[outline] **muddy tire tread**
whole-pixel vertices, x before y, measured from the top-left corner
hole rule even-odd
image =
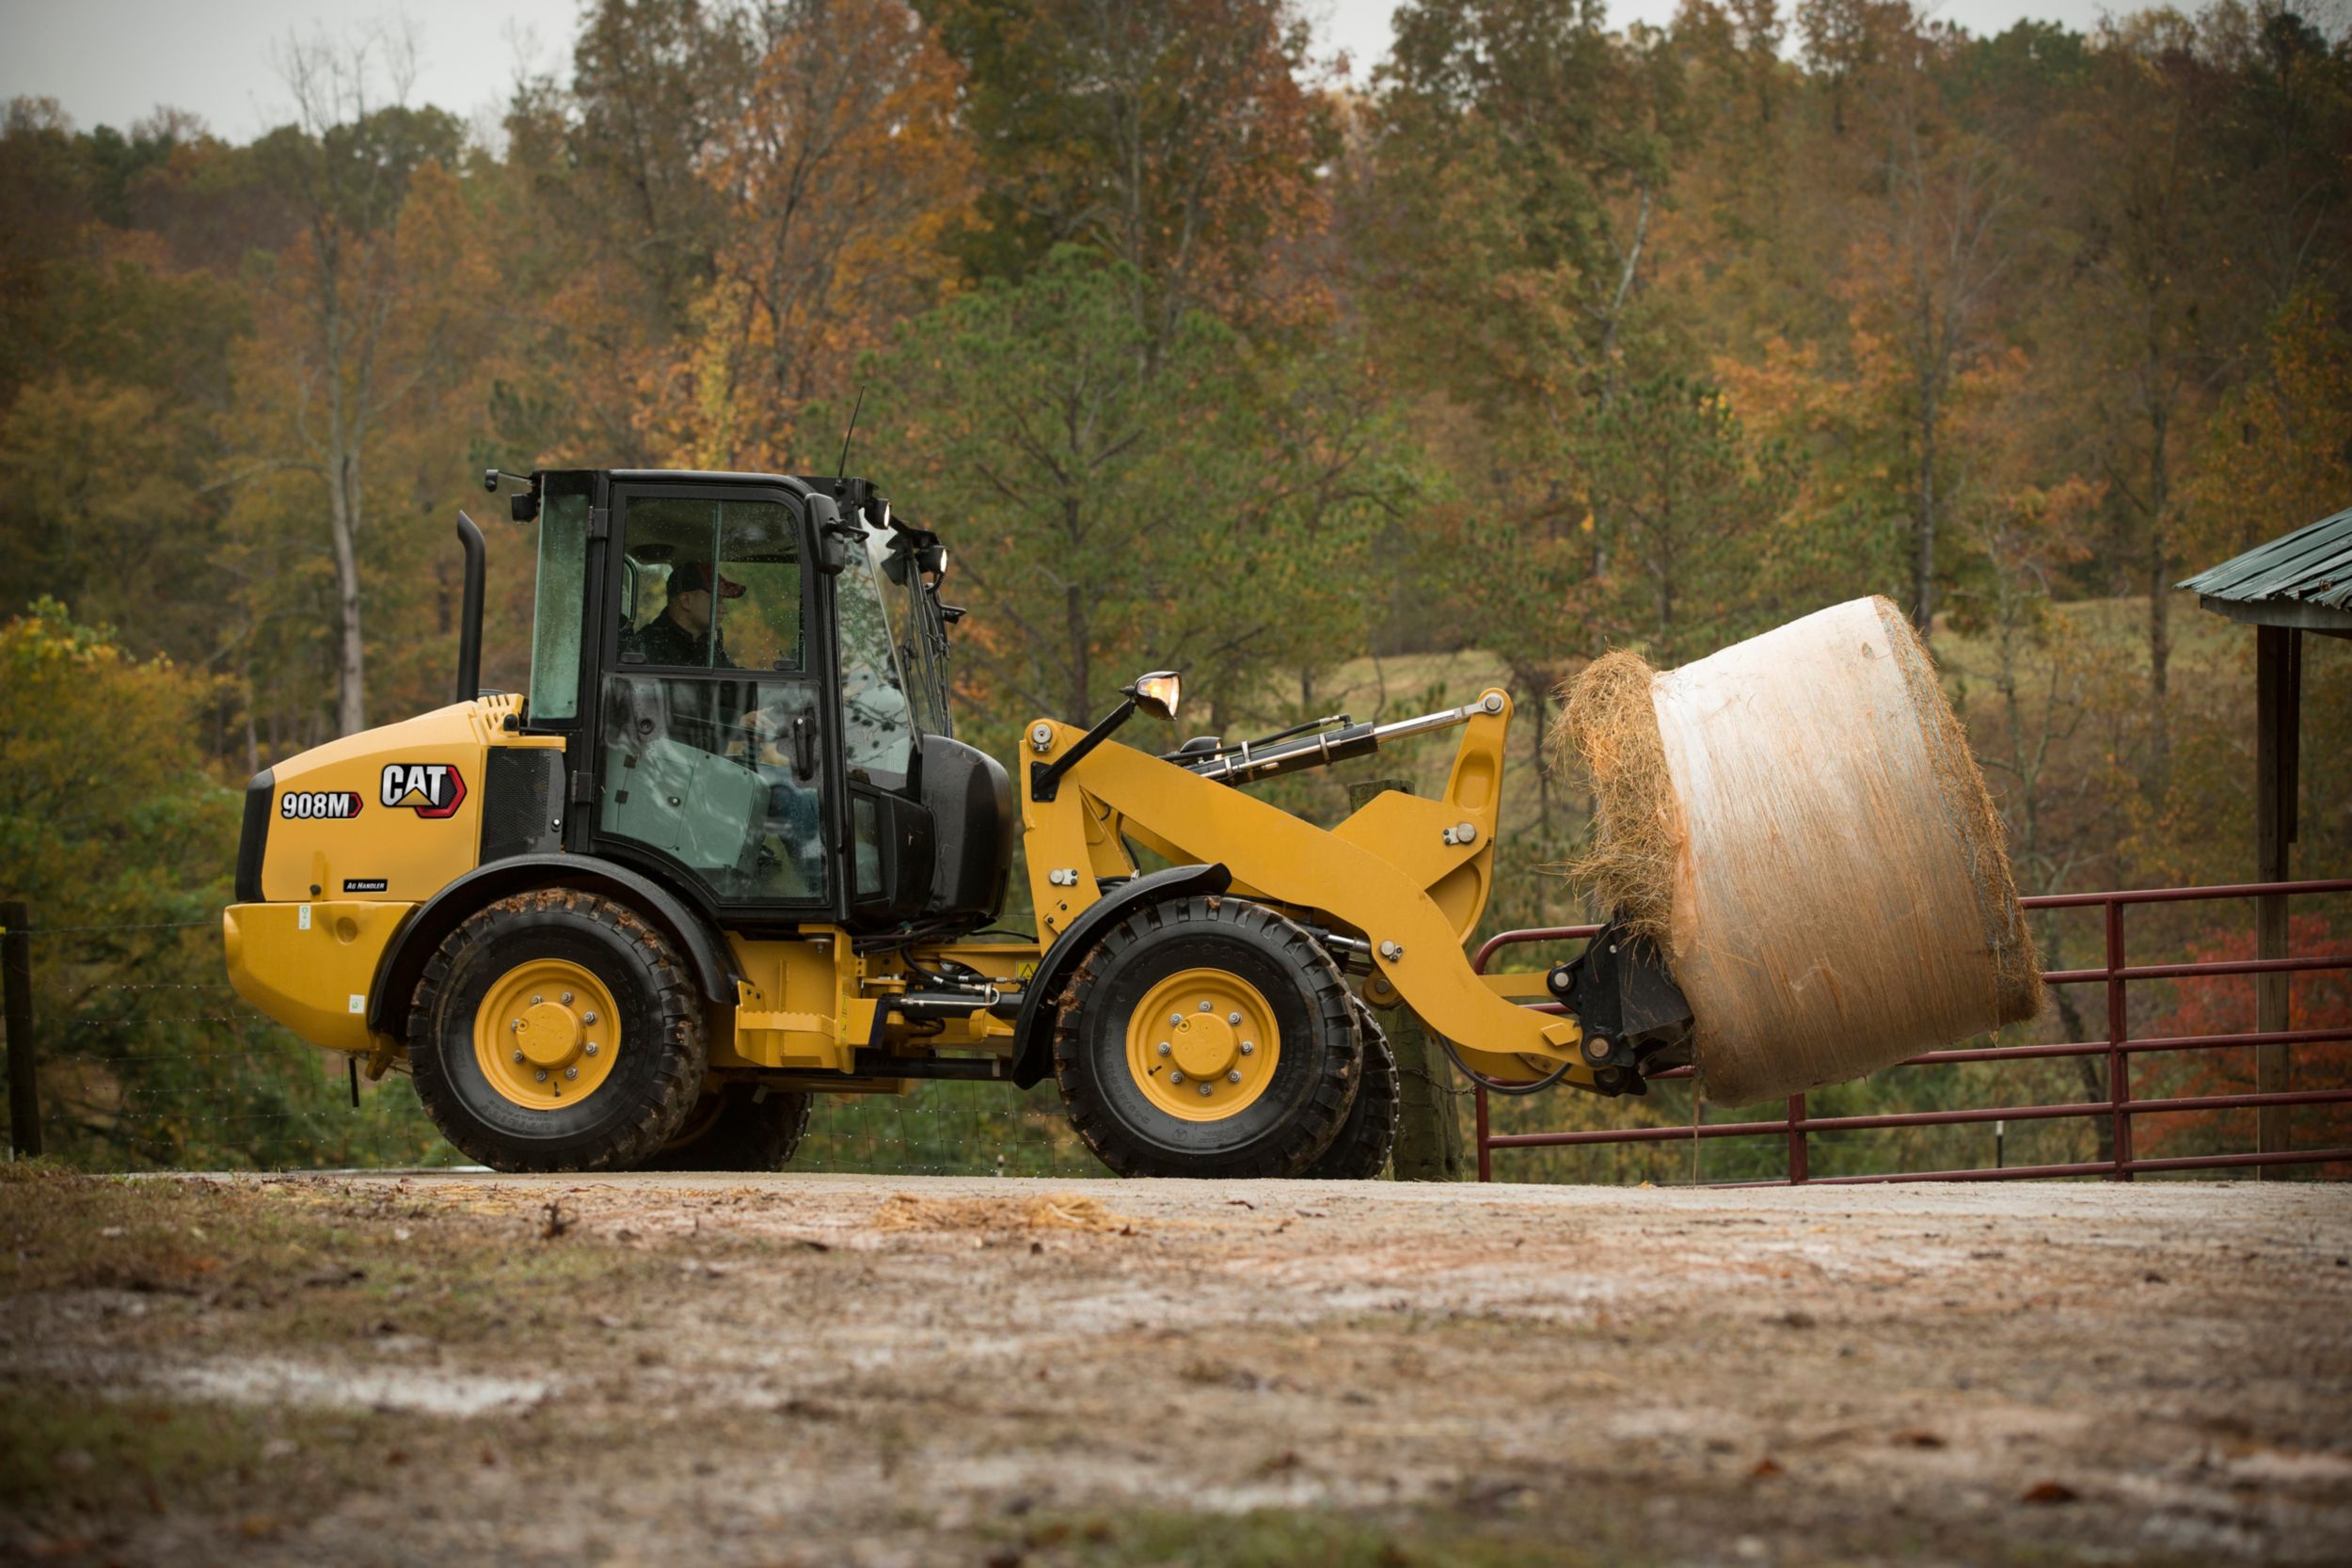
[[[513,1172],[625,1170],[660,1149],[679,1127],[702,1091],[707,1049],[699,987],[664,933],[634,910],[609,897],[579,889],[557,887],[532,890],[492,902],[462,922],[424,965],[408,1013],[406,1040],[416,1090],[433,1122],[460,1151],[494,1169]],[[652,1093],[642,1098],[633,1116],[611,1128],[588,1150],[553,1155],[482,1133],[467,1113],[441,1063],[437,1007],[457,955],[470,942],[497,940],[499,928],[518,916],[565,913],[605,927],[625,940],[639,964],[660,1023],[660,1036],[643,1047],[662,1053]]]
[[[1203,895],[1148,904],[1127,914],[1097,940],[1073,972],[1062,993],[1052,1039],[1056,1078],[1073,1128],[1095,1157],[1121,1176],[1262,1179],[1299,1176],[1332,1144],[1357,1093],[1360,1056],[1352,994],[1328,953],[1305,928],[1271,907],[1228,895]],[[1299,1114],[1295,1137],[1285,1146],[1239,1158],[1179,1159],[1136,1146],[1090,1091],[1080,1065],[1087,1051],[1081,1028],[1107,960],[1144,942],[1185,929],[1241,930],[1263,935],[1310,983],[1308,1004],[1317,1027],[1332,1043],[1327,1063]]]
[[[1349,1111],[1330,1147],[1300,1174],[1311,1180],[1376,1180],[1386,1170],[1394,1148],[1400,1116],[1401,1087],[1393,1053],[1374,1012],[1359,998],[1352,998],[1362,1047],[1361,1083]]]
[[[730,1099],[707,1132],[688,1144],[663,1146],[634,1167],[645,1171],[772,1172],[784,1169],[797,1151],[811,1122],[816,1096],[807,1091],[771,1091],[765,1101],[752,1101],[753,1084],[729,1084],[720,1090]]]

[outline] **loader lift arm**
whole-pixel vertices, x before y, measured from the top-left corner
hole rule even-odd
[[[1359,725],[1255,750],[1231,751],[1187,766],[1096,736],[1067,768],[1053,766],[1089,739],[1089,731],[1041,718],[1025,732],[1025,779],[1051,778],[1048,800],[1025,785],[1022,805],[1028,869],[1041,937],[1050,944],[1065,937],[1105,891],[1136,875],[1129,840],[1179,864],[1223,865],[1234,894],[1281,906],[1368,946],[1375,973],[1366,992],[1376,1005],[1402,1002],[1454,1045],[1464,1066],[1495,1081],[1526,1082],[1546,1077],[1606,1094],[1638,1086],[1631,1052],[1603,1036],[1589,1040],[1579,1019],[1535,1010],[1551,992],[1546,974],[1478,974],[1462,948],[1489,896],[1510,698],[1492,689],[1469,705],[1382,726]],[[1231,786],[1370,751],[1382,741],[1458,725],[1464,729],[1444,793],[1436,800],[1384,791],[1328,832]]]

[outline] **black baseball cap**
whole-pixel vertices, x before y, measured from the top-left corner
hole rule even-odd
[[[713,591],[713,572],[707,562],[694,562],[674,565],[668,579],[668,591],[673,596],[686,593]],[[741,596],[746,591],[742,584],[720,576],[715,578],[720,597],[733,598]]]

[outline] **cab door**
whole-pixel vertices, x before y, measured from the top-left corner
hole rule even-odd
[[[829,918],[840,892],[838,762],[825,701],[829,663],[804,500],[788,488],[682,481],[614,484],[595,752],[596,851],[693,885],[712,906],[792,919]]]
[[[846,542],[841,570],[832,578],[837,711],[845,775],[847,907],[851,923],[875,927],[919,916],[928,903],[934,880],[937,833],[922,791],[923,732],[905,659],[904,593],[894,598],[881,568],[888,554],[888,536],[861,512],[839,531]]]

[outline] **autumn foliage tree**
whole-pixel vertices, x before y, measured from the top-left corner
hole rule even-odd
[[[1300,0],[585,0],[559,63],[518,81],[495,126],[403,100],[398,40],[367,30],[291,49],[279,126],[240,142],[166,106],[132,126],[77,128],[53,102],[20,99],[0,115],[0,523],[18,594],[9,648],[122,701],[169,768],[130,771],[187,809],[156,816],[110,788],[68,802],[67,843],[25,847],[26,864],[89,865],[147,832],[190,899],[232,853],[223,786],[347,729],[446,700],[460,585],[448,523],[484,468],[715,467],[829,472],[862,387],[866,401],[850,460],[949,544],[960,725],[999,751],[1025,718],[1096,714],[1144,666],[1181,665],[1205,729],[1253,736],[1327,712],[1508,685],[1522,715],[1492,921],[1548,924],[1573,911],[1556,865],[1589,824],[1576,782],[1546,773],[1537,738],[1558,683],[1613,643],[1677,662],[1836,600],[1885,593],[1919,617],[2010,828],[2013,860],[2035,891],[2242,879],[2249,832],[2249,640],[2174,597],[2178,577],[2352,502],[2352,46],[2279,0],[2123,13],[2085,32],[2030,18],[1985,37],[1913,0],[1685,0],[1666,24],[1614,24],[1599,0],[1408,0],[1384,58],[1331,71]],[[2352,667],[2339,640],[2306,640],[2301,866],[2329,869],[2352,851]],[[485,677],[521,685],[533,594],[527,531],[491,527]],[[257,1079],[253,1149],[294,1148],[310,1088]],[[2173,952],[2231,939],[2150,916],[2132,940]],[[2035,1091],[2098,1092],[2090,1060],[2049,1067]],[[1277,782],[1286,803],[1338,809],[1330,778]],[[0,738],[12,757],[50,730],[20,705]],[[2063,997],[2056,1031],[2089,1038],[2098,1023]]]
[[[675,467],[791,471],[808,464],[824,439],[801,428],[802,412],[818,397],[839,402],[853,380],[858,355],[882,343],[893,326],[936,303],[954,270],[943,242],[971,216],[974,155],[954,123],[960,73],[918,16],[898,0],[803,0],[781,10],[740,113],[713,129],[705,176],[732,221],[713,258],[713,276],[691,305],[691,329],[645,398],[655,451]]]
[[[316,507],[334,571],[335,722],[339,734],[367,726],[363,546],[381,492],[373,466],[385,445],[414,430],[432,400],[463,379],[460,334],[480,313],[489,275],[479,260],[459,186],[446,166],[457,155],[458,127],[447,114],[377,103],[375,49],[386,50],[392,96],[404,96],[408,67],[396,42],[344,51],[323,41],[292,49],[286,71],[302,120],[268,137],[257,156],[301,225],[290,245],[259,262],[257,313],[272,329],[238,345],[234,443],[229,482],[250,484],[297,475],[293,505]]]
[[[1298,248],[1323,226],[1327,200],[1316,166],[1332,149],[1328,113],[1307,79],[1308,26],[1290,0],[1179,0],[1145,6],[1115,0],[926,0],[923,8],[967,73],[963,110],[985,171],[978,223],[967,228],[958,245],[974,273],[1016,277],[1065,244],[1085,245],[1125,264],[1129,303],[1153,353],[1178,334],[1187,314],[1202,311],[1248,330],[1293,318],[1319,304],[1325,290],[1296,264]]]

